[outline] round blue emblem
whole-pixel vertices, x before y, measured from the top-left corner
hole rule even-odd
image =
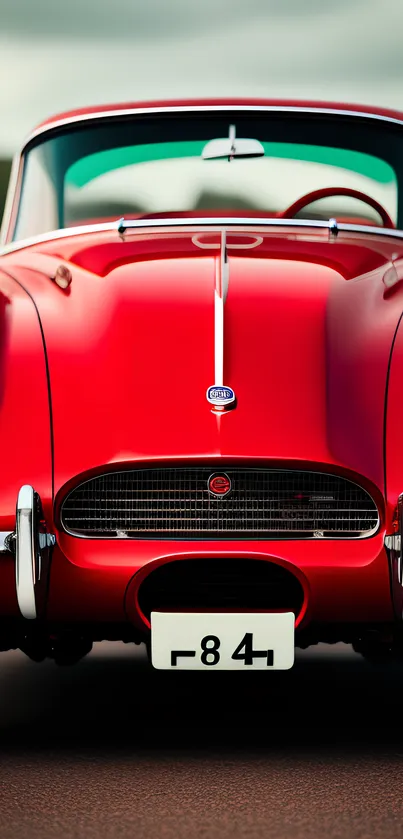
[[[207,389],[206,396],[207,400],[212,404],[216,406],[226,406],[232,404],[235,400],[235,394],[232,388],[225,386],[212,386]]]

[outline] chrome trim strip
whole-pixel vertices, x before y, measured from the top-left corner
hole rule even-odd
[[[125,224],[125,232],[129,231],[132,233],[153,232],[157,234],[171,233],[175,228],[191,233],[197,233],[208,232],[212,229],[225,230],[229,227],[238,232],[243,232],[245,228],[267,228],[262,231],[266,236],[272,232],[269,228],[274,228],[275,235],[280,235],[278,228],[285,228],[288,236],[288,228],[299,231],[320,230],[331,232],[332,227],[328,221],[297,219],[220,217],[214,218],[199,217],[191,220],[187,218],[173,218],[168,220],[152,219],[128,220]],[[118,232],[121,221],[87,225],[56,230],[49,233],[10,243],[0,247],[0,257],[30,247],[66,238],[95,233]],[[375,238],[386,238],[403,240],[403,229],[376,228],[372,226],[349,224],[338,224],[338,239],[341,233],[350,234],[369,235]],[[119,233],[119,238],[124,240],[124,233]]]
[[[16,558],[15,562],[17,599],[20,611],[23,617],[29,620],[34,620],[37,616],[35,593],[35,584],[37,579],[35,533],[35,494],[32,486],[25,485],[19,490],[16,513]]]
[[[62,527],[61,529],[69,536],[79,539],[103,540],[116,541],[123,539],[135,541],[153,542],[170,542],[174,541],[182,543],[189,542],[199,542],[204,544],[215,541],[219,541],[221,546],[228,544],[243,542],[258,542],[261,544],[269,545],[273,543],[282,543],[291,541],[312,542],[321,542],[338,541],[353,542],[371,538],[378,533],[379,527],[367,533],[366,532],[354,537],[342,535],[340,536],[329,536],[325,535],[319,539],[317,536],[294,536],[274,537],[270,539],[264,539],[257,537],[250,537],[246,538],[240,537],[238,533],[233,539],[227,538],[218,539],[215,535],[208,538],[194,537],[181,538],[168,536],[161,536],[143,537],[133,536],[126,531],[119,531],[119,536],[86,536]]]
[[[62,516],[64,503],[73,491],[95,479],[108,476],[116,472],[136,471],[136,469],[154,469],[156,466],[145,466],[139,463],[130,469],[120,469],[101,472],[84,481],[77,483],[67,494],[60,505],[59,522],[60,529],[68,535],[78,539],[87,539],[116,541],[122,538],[140,542],[141,537],[133,536],[121,531],[118,536],[113,537],[105,536],[88,536],[71,531],[63,524]],[[336,536],[329,536],[321,537],[321,542],[334,541],[356,541],[371,538],[379,532],[381,522],[379,513],[379,509],[371,493],[358,483],[343,475],[336,475],[332,472],[315,471],[311,469],[307,470],[279,469],[270,469],[274,472],[295,471],[303,471],[310,474],[341,478],[367,493],[377,510],[378,518],[376,526],[370,531],[354,537]],[[268,539],[250,538],[241,541],[260,542],[267,544],[274,542],[299,541],[313,541],[318,542],[318,536],[304,537],[283,536],[279,538]],[[154,541],[200,542],[205,543],[214,540],[199,538],[177,539],[170,537],[154,537]],[[235,539],[220,539],[221,544],[240,541],[239,537],[238,533]],[[271,466],[252,466],[256,471],[260,469],[267,471]],[[210,464],[213,472],[220,468],[220,463]],[[223,470],[230,469],[231,465],[226,462],[222,465]],[[208,461],[211,459],[206,457],[199,465],[206,466],[204,460]],[[167,462],[167,468],[174,468],[171,463]],[[194,468],[179,465],[178,468]],[[144,538],[143,541],[150,541],[150,538]]]
[[[226,388],[226,396],[217,394],[213,396],[213,388],[217,389],[224,388],[224,306],[228,290],[229,280],[229,266],[227,246],[227,234],[226,229],[221,229],[219,258],[215,259],[214,313],[214,385],[209,387],[206,392],[207,401],[216,409],[223,410],[235,403],[235,395],[231,388]],[[201,245],[196,242],[197,247]]]
[[[75,115],[69,118],[57,119],[31,132],[23,143],[21,149],[15,156],[16,178],[10,181],[7,196],[7,209],[4,213],[0,236],[0,244],[6,243],[9,237],[13,210],[15,199],[21,178],[22,162],[27,145],[39,136],[51,132],[55,129],[87,121],[129,116],[155,115],[162,114],[220,112],[238,111],[243,112],[314,114],[350,117],[373,120],[403,126],[403,120],[383,115],[346,109],[296,106],[236,104],[226,105],[211,104],[210,105],[171,106],[127,108]]]
[[[186,228],[200,232],[201,225],[207,230],[211,227],[216,227],[224,229],[228,227],[253,228],[261,227],[266,228],[290,228],[294,227],[303,228],[322,229],[334,233],[334,220],[287,219],[278,217],[272,218],[248,217],[244,218],[236,217],[191,218],[180,218],[164,219],[162,224],[160,219],[148,219],[118,220],[122,237],[130,230],[156,228],[160,227],[162,233],[166,227],[168,232],[171,227]],[[394,238],[403,238],[403,229],[387,228],[380,228],[370,225],[361,225],[346,223],[337,223],[337,232],[352,232],[372,234],[376,236],[390,236]],[[76,228],[67,228],[67,230],[79,231],[81,227]],[[117,229],[115,221],[112,228]],[[86,232],[90,232],[91,224]],[[100,227],[100,225],[93,225],[93,227]]]
[[[135,115],[177,113],[232,112],[230,111],[249,112],[278,113],[293,113],[359,117],[363,119],[372,119],[399,125],[403,125],[403,121],[393,117],[366,112],[344,109],[316,107],[269,105],[248,105],[236,104],[220,105],[216,104],[206,105],[198,105],[194,105],[127,108],[82,114],[62,119],[57,119],[35,129],[29,134],[22,147],[22,153],[27,145],[34,139],[55,129],[87,121]]]
[[[115,222],[105,223],[79,226],[75,227],[58,229],[54,231],[40,235],[30,237],[26,239],[13,241],[0,247],[0,256],[30,247],[65,238],[81,235],[85,235],[89,233],[116,231],[117,227]]]
[[[214,367],[215,372],[214,383],[215,386],[223,386],[224,382],[224,287],[226,270],[228,265],[228,260],[226,246],[226,231],[221,231],[221,240],[220,259],[216,261],[216,272],[214,298],[214,356],[215,360]]]

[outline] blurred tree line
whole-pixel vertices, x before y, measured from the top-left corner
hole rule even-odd
[[[7,189],[10,170],[11,165],[11,161],[7,160],[0,160],[0,219],[1,219],[3,212],[4,203]]]

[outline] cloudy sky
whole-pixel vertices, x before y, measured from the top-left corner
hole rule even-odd
[[[248,95],[252,96],[321,98],[393,106],[403,109],[403,0],[253,0],[72,0],[0,0],[0,157],[12,153],[33,125],[48,115],[67,108],[110,101],[189,96]]]

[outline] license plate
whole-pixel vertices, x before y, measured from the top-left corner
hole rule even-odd
[[[294,613],[185,613],[151,612],[151,658],[153,666],[158,669],[189,670],[249,670],[290,669],[294,662]]]

